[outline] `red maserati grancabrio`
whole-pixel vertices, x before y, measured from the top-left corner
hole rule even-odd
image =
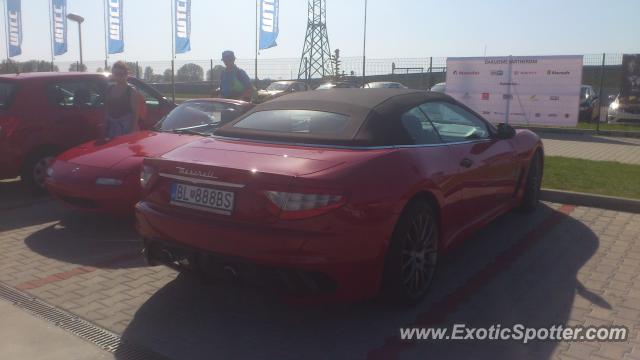
[[[133,215],[134,205],[140,200],[140,186],[139,175],[144,157],[160,155],[187,143],[194,141],[212,133],[222,123],[231,121],[249,110],[253,105],[242,101],[219,99],[199,99],[185,102],[173,110],[157,124],[154,131],[141,131],[115,138],[107,142],[99,140],[90,142],[71,149],[58,156],[47,170],[46,187],[53,196],[68,206],[84,211],[106,213],[114,215]]]
[[[141,175],[144,199],[136,205],[137,226],[145,242],[145,252],[149,263],[194,269],[203,274],[265,286],[299,302],[351,301],[381,295],[399,303],[416,303],[426,294],[435,270],[438,254],[514,207],[530,210],[537,206],[543,166],[543,146],[538,136],[528,130],[516,130],[503,123],[496,128],[474,112],[445,94],[395,89],[337,89],[324,92],[307,92],[288,95],[257,106],[251,112],[219,128],[212,136],[186,144],[159,157],[145,159]]]

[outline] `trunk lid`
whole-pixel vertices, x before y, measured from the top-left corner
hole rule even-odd
[[[303,189],[312,192],[319,189],[327,189],[328,182],[323,180],[321,176],[316,174],[345,164],[351,161],[362,160],[380,153],[378,150],[366,151],[270,144],[212,138],[207,138],[192,142],[169,152],[158,158],[146,158],[145,163],[154,169],[157,181],[151,183],[143,200],[170,212],[190,217],[194,214],[223,221],[251,223],[272,223],[278,220],[278,213],[274,212],[273,205],[264,193],[268,191],[288,192],[295,186],[295,191],[299,191],[301,178],[319,177],[312,187],[307,186]],[[219,214],[172,204],[176,184],[183,184],[234,193],[234,207],[230,214]],[[332,183],[344,183],[333,178]],[[332,190],[336,190],[336,186],[328,185]]]

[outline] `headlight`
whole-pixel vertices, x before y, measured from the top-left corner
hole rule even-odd
[[[97,186],[98,185],[111,186],[118,186],[123,184],[122,180],[110,178],[98,178],[96,181]]]
[[[149,184],[152,177],[154,173],[154,168],[150,166],[146,165],[143,165],[141,170],[140,177],[140,183],[143,188],[146,188]]]
[[[619,106],[620,106],[618,101],[615,101],[610,104],[610,109],[614,110],[618,110]]]

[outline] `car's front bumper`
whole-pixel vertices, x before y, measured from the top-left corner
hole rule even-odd
[[[119,216],[132,216],[135,204],[140,199],[139,181],[136,172],[114,174],[105,169],[86,166],[79,166],[57,160],[52,166],[53,170],[53,176],[47,178],[45,182],[47,190],[58,200],[68,207],[85,212],[101,213]],[[96,179],[101,178],[120,178],[123,182],[118,186],[96,184]]]
[[[224,277],[226,266],[241,279],[259,274],[258,283],[282,290],[281,295],[298,302],[347,302],[373,297],[378,293],[384,261],[384,249],[393,227],[383,222],[376,226],[332,232],[328,231],[307,231],[256,225],[244,225],[206,221],[195,216],[183,216],[166,213],[143,201],[136,205],[136,224],[138,231],[145,240],[147,254],[151,263],[157,263],[173,266],[192,266],[202,258],[213,259],[213,267],[218,269],[218,275]],[[275,274],[280,285],[272,285]],[[300,283],[306,291],[300,291]]]
[[[636,124],[640,124],[640,112],[633,111],[633,113],[620,110],[614,110],[609,108],[607,116],[607,123],[623,123]]]

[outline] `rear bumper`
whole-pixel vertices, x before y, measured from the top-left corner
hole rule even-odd
[[[151,263],[158,263],[175,267],[179,262],[166,260],[161,253],[177,251],[188,259],[183,265],[199,264],[200,258],[213,259],[219,275],[223,276],[226,265],[240,274],[258,274],[258,282],[274,289],[279,289],[282,295],[297,302],[347,302],[373,297],[378,293],[383,265],[384,232],[374,229],[358,233],[315,233],[271,227],[246,226],[199,221],[196,217],[189,218],[166,214],[141,201],[136,206],[136,224],[139,232],[145,240],[147,253]],[[360,247],[364,238],[370,246],[358,249],[348,247]]]
[[[179,270],[190,270],[221,282],[233,285],[239,284],[264,291],[291,297],[301,297],[328,294],[335,292],[337,285],[335,281],[324,273],[317,271],[297,270],[280,267],[268,266],[252,263],[236,257],[227,257],[193,248],[187,247],[178,243],[154,240],[144,240],[144,254],[149,265],[164,265]]]

